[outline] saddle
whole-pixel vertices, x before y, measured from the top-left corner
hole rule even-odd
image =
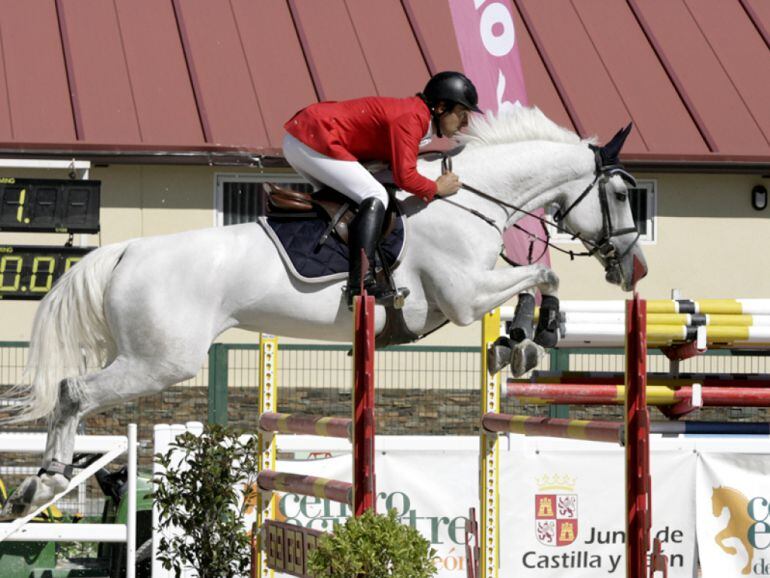
[[[348,225],[357,212],[358,206],[342,194],[328,187],[311,194],[279,186],[273,183],[264,183],[258,201],[259,221],[275,244],[290,273],[304,282],[315,282],[346,277],[348,262]],[[377,280],[393,287],[392,270],[396,268],[405,242],[405,220],[400,213],[395,195],[397,188],[395,184],[382,182],[391,197],[376,253],[374,267]],[[386,314],[385,326],[376,338],[376,347],[414,342],[420,337],[411,332],[406,325],[399,303],[394,302],[385,306]]]
[[[283,187],[273,183],[265,183],[263,189],[262,216],[276,218],[292,218],[303,219],[319,217],[329,222],[327,228],[318,243],[322,245],[333,231],[344,245],[348,245],[348,225],[357,212],[357,205],[337,191],[329,187],[325,187],[317,192],[309,193]],[[395,194],[396,186],[384,183],[392,202],[389,203],[380,240],[384,239],[394,230],[398,216],[396,211]]]

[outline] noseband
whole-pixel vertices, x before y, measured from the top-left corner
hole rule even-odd
[[[624,258],[638,242],[640,234],[636,226],[619,229],[614,225],[609,207],[607,187],[610,179],[614,176],[619,176],[632,187],[636,187],[636,180],[620,164],[599,168],[593,181],[569,207],[564,212],[559,211],[553,216],[555,223],[562,223],[568,214],[584,199],[598,181],[598,194],[602,215],[602,235],[598,242],[592,242],[593,247],[587,252],[588,256],[593,256],[597,252],[609,262],[612,261],[617,262]],[[613,243],[612,238],[636,232],[636,237],[621,254],[617,254],[617,249]],[[616,197],[620,200],[625,200],[629,197],[627,193],[615,192]]]

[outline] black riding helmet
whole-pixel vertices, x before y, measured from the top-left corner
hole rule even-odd
[[[482,112],[478,107],[478,93],[472,81],[463,74],[458,72],[450,71],[446,71],[435,74],[427,83],[422,93],[431,109],[441,101],[446,101],[460,104],[475,112]]]
[[[441,135],[439,125],[439,116],[434,108],[442,101],[449,103],[454,103],[462,105],[474,112],[482,112],[478,107],[478,93],[472,81],[460,72],[450,71],[445,71],[436,74],[429,80],[420,96],[428,106],[435,121],[439,138]]]

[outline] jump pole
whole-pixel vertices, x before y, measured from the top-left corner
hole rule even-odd
[[[354,362],[353,385],[353,499],[354,515],[359,516],[369,509],[375,510],[376,487],[375,474],[375,419],[374,410],[375,398],[374,387],[375,331],[374,327],[375,313],[375,299],[362,290],[363,297],[356,298],[355,319],[355,329],[353,347]]]
[[[480,469],[479,490],[480,494],[479,511],[479,553],[477,574],[478,578],[499,578],[499,477],[499,466],[500,448],[499,435],[495,432],[486,431],[482,426],[480,430]],[[481,415],[500,414],[501,373],[489,374],[486,352],[500,335],[500,308],[484,315],[482,322],[481,380]]]
[[[267,521],[276,519],[278,511],[278,495],[274,492],[268,493],[257,491],[256,519],[252,531],[252,578],[272,578],[275,572],[268,566],[267,533],[262,531]],[[277,410],[277,377],[278,343],[277,337],[262,333],[260,337],[259,349],[260,355],[260,371],[258,409],[259,415],[274,414]],[[259,428],[258,432],[259,472],[275,471],[277,446],[275,433]]]
[[[626,353],[625,394],[625,424],[606,422],[533,418],[500,415],[500,374],[490,375],[487,367],[486,352],[500,334],[500,314],[499,309],[485,315],[482,321],[482,373],[481,380],[482,425],[480,439],[480,527],[478,573],[479,578],[499,578],[499,432],[519,431],[524,433],[612,442],[620,441],[619,436],[623,429],[625,439],[626,479],[625,484],[626,506],[626,578],[647,578],[647,553],[650,549],[651,509],[651,480],[649,468],[649,443],[650,421],[646,401],[646,303],[635,294],[633,300],[627,300],[625,338]],[[652,558],[658,561],[659,549],[657,543]]]
[[[650,506],[651,480],[649,468],[649,424],[650,420],[646,402],[646,360],[647,350],[646,327],[646,302],[635,293],[633,299],[626,302],[625,352],[626,360],[625,436],[626,478],[626,578],[647,578],[647,553],[650,549],[651,510]]]
[[[259,428],[258,433],[259,468],[256,517],[252,539],[252,578],[273,578],[275,569],[296,576],[306,576],[305,562],[307,552],[314,547],[320,531],[275,522],[278,511],[277,491],[314,496],[350,505],[354,515],[359,516],[369,509],[375,510],[376,489],[374,460],[375,456],[374,366],[375,355],[374,298],[364,294],[355,300],[353,349],[354,359],[352,377],[353,399],[351,419],[277,413],[277,365],[278,341],[276,337],[262,334],[260,340]],[[276,471],[276,433],[348,438],[352,441],[353,483]]]
[[[531,383],[509,382],[504,391],[504,397],[513,398],[525,404],[569,404],[602,405],[623,404],[625,399],[625,385],[566,383]],[[657,406],[671,406],[690,400],[699,395],[704,407],[721,406],[770,407],[770,391],[765,387],[710,387],[700,382],[689,381],[689,385],[676,386],[658,385],[647,385],[647,404]]]

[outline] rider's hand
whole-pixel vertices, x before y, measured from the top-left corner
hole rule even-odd
[[[448,172],[443,174],[436,180],[437,188],[436,196],[443,197],[447,197],[456,193],[461,187],[461,183],[458,176],[452,172]]]

